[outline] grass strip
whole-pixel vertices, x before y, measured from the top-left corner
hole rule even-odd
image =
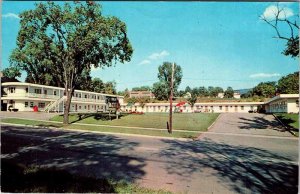
[[[113,128],[102,126],[89,126],[73,124],[68,125],[64,125],[61,123],[56,123],[44,121],[38,121],[22,119],[14,118],[6,118],[1,121],[3,123],[18,124],[32,126],[47,128],[51,127],[69,129],[76,129],[89,131],[104,132],[116,133],[133,134],[144,135],[155,136],[164,137],[185,138],[194,138],[198,137],[199,133],[185,131],[179,132],[180,131],[175,131],[171,134],[168,133],[167,130],[163,131],[161,130],[141,129],[137,129],[121,128],[123,127],[117,128]]]

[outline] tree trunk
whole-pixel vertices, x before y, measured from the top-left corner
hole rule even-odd
[[[69,124],[69,116],[68,118],[69,114],[71,101],[72,95],[72,91],[70,91],[66,89],[65,92],[66,90],[66,94],[67,98],[64,110],[64,119],[63,124]]]

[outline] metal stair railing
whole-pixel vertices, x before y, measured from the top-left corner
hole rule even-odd
[[[48,109],[55,101],[51,101],[44,109],[45,113]]]
[[[48,113],[54,108],[58,105],[64,100],[66,96],[64,96],[62,97],[53,103],[49,106],[47,111]]]

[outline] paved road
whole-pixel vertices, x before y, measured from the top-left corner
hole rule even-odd
[[[229,134],[225,135],[217,134],[206,134],[196,141],[183,141],[119,135],[104,135],[47,129],[28,128],[22,127],[3,126],[1,132],[2,153],[1,157],[11,159],[27,165],[32,164],[66,169],[73,173],[79,173],[83,175],[99,177],[114,177],[115,179],[132,181],[147,187],[156,188],[163,188],[174,192],[199,193],[297,193],[298,175],[298,139],[292,137],[266,136],[243,136],[239,137]],[[215,131],[222,120],[221,117],[211,130]],[[248,117],[243,114],[243,118],[251,119],[253,115]]]

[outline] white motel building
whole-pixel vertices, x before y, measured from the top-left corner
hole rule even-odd
[[[64,88],[49,86],[28,83],[16,82],[7,82],[1,84],[3,94],[1,98],[1,105],[2,111],[13,109],[19,111],[33,111],[36,106],[38,109],[38,111],[52,112],[63,112],[65,101],[66,103],[66,97],[64,92]],[[118,99],[119,103],[123,104],[123,97],[121,96],[98,93],[79,90],[75,90],[72,99],[70,108],[70,112],[88,112],[103,111],[107,111],[110,106],[111,99]]]
[[[1,84],[3,94],[1,94],[1,110],[4,111],[12,110],[19,111],[33,111],[35,107],[39,111],[52,112],[63,112],[63,110],[66,99],[63,88],[28,83],[16,82],[7,82]],[[187,103],[179,107],[175,106],[179,103],[173,103],[173,109],[183,113],[200,112],[230,113],[239,112],[243,113],[254,112],[258,110],[258,108],[263,107],[267,113],[274,113],[278,112],[291,113],[299,113],[299,94],[281,94],[265,102],[221,102],[197,103],[192,107]],[[130,104],[124,103],[124,97],[122,96],[91,92],[79,90],[75,90],[71,103],[70,112],[94,112],[99,111],[106,112],[117,99],[120,104],[121,110],[123,112],[137,111],[140,112],[169,112],[170,103],[147,103],[142,106],[138,103],[134,104]]]

